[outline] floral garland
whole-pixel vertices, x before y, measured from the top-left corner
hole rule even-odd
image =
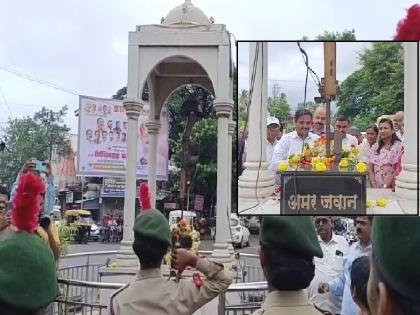
[[[177,239],[181,237],[190,237],[192,241],[192,245],[190,251],[196,254],[197,256],[198,252],[199,246],[201,242],[200,239],[200,233],[192,227],[191,226],[185,219],[181,219],[176,225],[172,227],[171,231],[172,237],[176,237]],[[164,257],[165,261],[168,266],[171,266],[171,252],[169,252]]]
[[[333,169],[335,158],[334,150],[333,149],[329,158],[326,153],[326,135],[321,136],[310,145],[306,142],[302,154],[294,154],[289,157],[288,162],[283,162],[279,163],[278,167],[280,171],[285,171],[290,168],[295,169],[299,168],[302,169],[310,169],[321,172],[329,169]],[[367,165],[359,160],[359,149],[352,145],[351,147],[343,149],[341,153],[341,160],[338,166],[341,171],[355,170],[358,172],[363,173],[367,172]],[[330,139],[330,147],[334,148],[334,141]]]

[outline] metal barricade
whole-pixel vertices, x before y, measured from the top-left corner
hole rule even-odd
[[[112,283],[105,283],[85,281],[58,279],[58,282],[60,290],[60,294],[56,299],[54,310],[54,314],[61,315],[71,315],[69,314],[78,315],[88,315],[107,314],[108,305],[100,304],[100,297],[101,291],[107,290],[111,290],[113,291],[124,286],[124,284]],[[73,291],[80,292],[80,295],[76,296],[68,293]]]
[[[62,294],[56,300],[55,310],[54,314],[61,315],[88,315],[107,314],[108,304],[101,304],[99,297],[102,291],[109,290],[114,291],[124,286],[124,284],[118,283],[105,283],[73,280],[59,279],[58,281]],[[218,315],[244,315],[251,314],[261,307],[261,303],[242,303],[236,304],[228,303],[229,295],[240,293],[241,294],[250,291],[267,291],[267,282],[255,282],[253,283],[241,283],[229,285],[228,291],[219,295]],[[88,300],[75,300],[65,293],[77,288],[82,292],[82,296],[89,296]]]

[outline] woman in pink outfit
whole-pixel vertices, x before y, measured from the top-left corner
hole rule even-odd
[[[392,188],[393,183],[397,174],[397,165],[403,151],[403,145],[395,133],[392,121],[388,119],[381,119],[379,122],[379,139],[378,143],[374,144],[369,155],[369,179],[372,188]]]

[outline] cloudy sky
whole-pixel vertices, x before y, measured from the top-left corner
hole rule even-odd
[[[300,51],[296,42],[268,42],[268,96],[273,98],[273,88],[275,84],[279,87],[280,92],[284,92],[292,109],[299,103],[304,102],[304,96],[306,72],[306,68]],[[336,78],[341,82],[350,74],[360,67],[358,60],[358,54],[365,49],[372,47],[372,42],[364,42],[350,43],[336,43]],[[307,53],[309,66],[315,71],[319,78],[323,77],[324,71],[324,66],[323,43],[317,42],[310,43],[306,42],[300,42],[301,46]],[[238,82],[239,90],[244,89],[249,89],[249,42],[238,42]],[[313,101],[315,96],[319,96],[318,88],[313,77],[309,73],[307,88],[307,96],[306,101]],[[332,104],[332,108],[335,109],[335,104]]]
[[[78,106],[78,94],[100,97],[109,97],[126,84],[128,32],[135,30],[136,25],[160,23],[160,19],[174,7],[181,4],[184,0],[62,0],[58,1],[48,0],[29,1],[25,0],[2,0],[0,14],[0,128],[9,117],[20,117],[32,114],[42,106],[57,109],[66,103],[71,108],[65,122],[77,133],[77,121],[73,113]],[[358,39],[368,40],[377,39],[387,40],[392,38],[398,21],[405,16],[405,10],[417,1],[410,0],[362,0],[344,1],[330,0],[314,1],[310,0],[290,1],[266,0],[255,1],[247,0],[192,0],[193,4],[199,7],[209,16],[213,16],[216,23],[226,24],[229,31],[238,39],[283,39],[287,40],[300,39],[304,35],[312,38],[326,30],[337,31],[354,28]],[[287,49],[273,49],[268,60],[283,60],[289,63],[270,66],[270,79],[301,80],[305,77],[298,68],[300,56],[292,45]],[[338,71],[344,76],[351,72],[355,64],[350,55],[353,48],[342,50],[337,47],[337,55],[346,54],[338,62]],[[310,61],[316,69],[320,59],[316,52],[320,50],[305,43],[310,54]],[[59,89],[53,88],[21,77],[23,76],[55,84]],[[245,48],[240,60],[241,71],[246,67],[248,54]],[[291,88],[292,83],[279,82],[281,88]],[[247,85],[247,78],[239,80],[241,85]],[[245,78],[248,72],[244,70],[240,76]],[[288,52],[288,56],[278,57]]]

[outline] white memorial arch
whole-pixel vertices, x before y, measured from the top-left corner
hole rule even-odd
[[[152,197],[152,206],[155,206],[156,181],[157,142],[160,129],[160,113],[165,102],[174,91],[187,84],[199,85],[212,92],[215,98],[213,104],[218,120],[217,171],[216,243],[214,249],[213,257],[227,261],[231,260],[228,244],[230,234],[226,212],[230,210],[231,170],[231,142],[234,126],[232,121],[233,101],[233,73],[231,59],[231,47],[230,36],[224,24],[214,24],[202,11],[186,0],[183,4],[171,10],[161,24],[137,26],[136,31],[129,33],[127,98],[123,101],[128,119],[128,142],[126,184],[124,211],[124,235],[117,258],[117,266],[122,267],[134,267],[139,263],[131,248],[134,237],[133,231],[136,190],[136,173],[138,117],[143,106],[142,95],[145,84],[149,87],[150,118],[146,124],[150,138],[148,182]]]

